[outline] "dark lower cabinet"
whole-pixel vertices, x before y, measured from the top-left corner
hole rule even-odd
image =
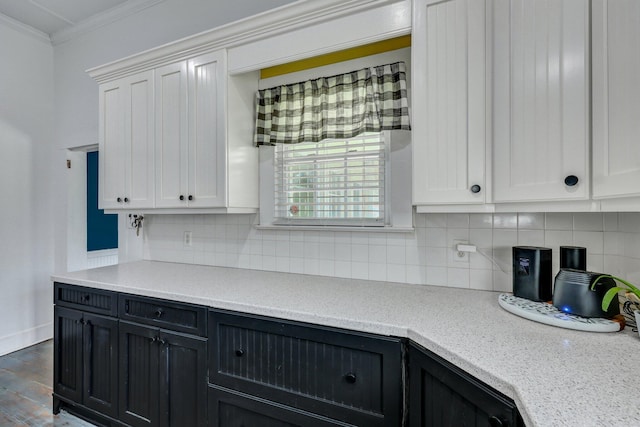
[[[117,319],[56,306],[54,312],[55,319],[54,334],[54,394],[58,397],[81,404],[90,409],[110,417],[117,417],[117,384],[118,324]]]
[[[119,418],[122,422],[135,427],[152,426],[172,427],[193,426],[207,426],[207,394],[206,339],[125,321],[120,321],[119,402],[120,409]]]
[[[353,425],[329,419],[289,408],[229,390],[210,386],[209,393],[209,416],[210,426],[223,427],[335,427],[339,426],[346,427],[353,427]]]
[[[409,350],[410,400],[409,405],[410,427],[523,427],[524,425],[513,401],[460,369],[424,348],[412,343]]]

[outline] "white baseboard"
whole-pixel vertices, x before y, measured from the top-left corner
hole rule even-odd
[[[0,356],[8,354],[13,352],[47,340],[53,338],[53,322],[39,326],[0,338]]]

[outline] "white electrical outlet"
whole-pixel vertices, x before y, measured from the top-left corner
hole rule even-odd
[[[190,231],[185,231],[184,234],[183,242],[184,246],[191,247],[192,245],[192,232]]]
[[[469,263],[469,253],[464,251],[458,251],[458,245],[468,245],[469,243],[464,240],[453,240],[452,252],[453,250],[452,258],[453,262],[458,263]]]

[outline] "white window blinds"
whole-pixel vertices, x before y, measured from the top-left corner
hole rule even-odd
[[[274,215],[277,223],[296,224],[323,223],[335,225],[385,225],[385,169],[386,151],[384,133],[367,133],[354,138],[294,144],[278,144],[275,150],[275,210]]]

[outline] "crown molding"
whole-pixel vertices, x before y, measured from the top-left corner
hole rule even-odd
[[[54,46],[61,44],[98,28],[112,23],[131,15],[153,6],[165,0],[130,0],[103,12],[99,13],[79,22],[75,25],[52,33],[50,38],[51,42]]]
[[[217,49],[233,47],[323,22],[362,11],[407,0],[298,0],[298,1],[273,9],[191,36],[106,64],[85,71],[99,83],[114,79],[131,73],[150,69],[162,64],[178,61],[198,54]]]
[[[51,40],[48,34],[45,33],[10,17],[0,13],[0,23],[12,29],[34,38],[41,42],[51,45]]]

